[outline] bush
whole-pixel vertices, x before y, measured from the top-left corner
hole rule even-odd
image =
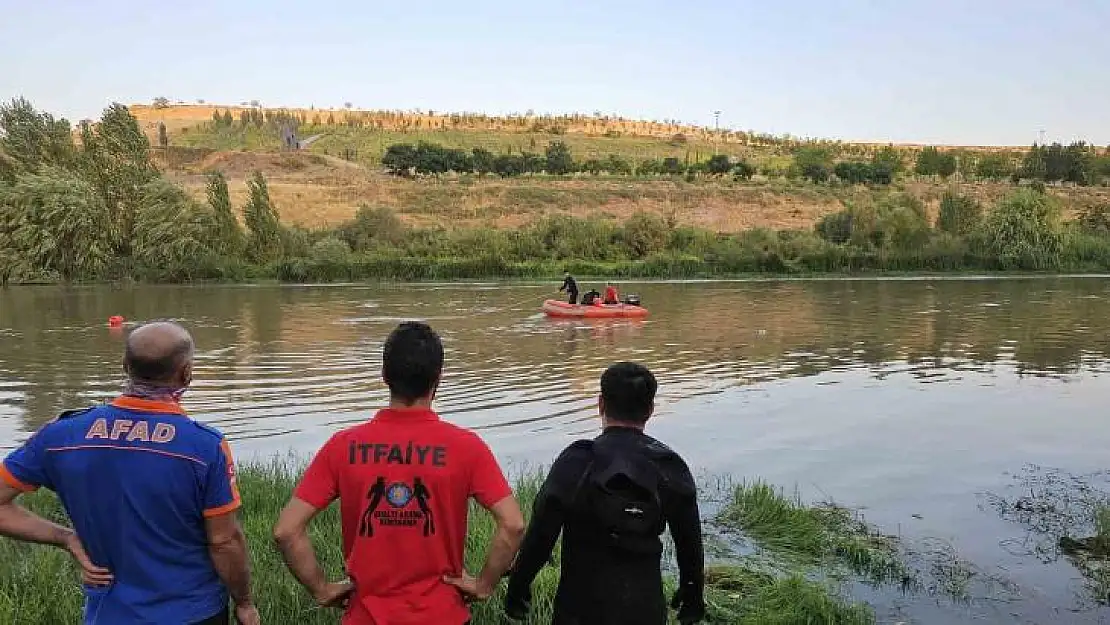
[[[852,235],[853,216],[850,210],[843,210],[835,213],[831,213],[824,216],[819,220],[815,227],[817,234],[826,241],[836,244],[843,244],[849,241]]]
[[[946,192],[941,201],[936,227],[940,231],[962,236],[969,234],[979,227],[982,217],[982,208],[973,198],[951,192]]]
[[[622,238],[629,248],[633,258],[643,258],[660,251],[667,245],[670,233],[662,218],[655,214],[638,211],[629,217],[622,229]]]
[[[342,263],[347,261],[351,254],[351,247],[343,240],[335,236],[327,236],[312,245],[309,256],[314,260],[319,261],[337,263]]]
[[[1062,231],[1059,219],[1059,208],[1054,199],[1031,190],[1021,190],[1006,197],[988,214],[979,231],[978,236],[994,268],[1043,270],[1057,268],[1061,263]]]
[[[733,175],[738,180],[750,180],[756,172],[756,168],[750,163],[744,160],[740,160],[733,166]]]

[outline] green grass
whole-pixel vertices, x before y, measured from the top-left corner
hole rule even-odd
[[[707,601],[710,624],[828,625],[862,625],[875,622],[867,606],[847,604],[826,586],[796,573],[780,575],[733,563],[707,567]],[[270,531],[296,480],[295,462],[286,459],[241,467],[240,484],[244,502],[242,518],[251,553],[254,589],[264,624],[271,625],[318,625],[338,623],[339,612],[316,609],[308,595],[288,573],[270,539]],[[0,623],[43,625],[80,622],[82,600],[76,575],[67,555],[59,550],[0,539]],[[331,507],[313,523],[310,534],[325,567],[334,578],[342,574],[341,539],[337,506]],[[466,564],[473,572],[480,568],[494,525],[487,513],[474,510],[466,543]],[[558,575],[558,567],[548,566],[540,573],[533,587],[534,601],[528,624],[549,623]],[[66,519],[54,495],[42,492],[21,498],[20,502],[38,513],[63,523]],[[505,622],[501,609],[501,592],[489,601],[473,606],[473,625],[493,625]],[[540,481],[535,475],[518,480],[516,493],[528,512]]]
[[[780,490],[763,482],[757,481],[736,486],[731,499],[718,516],[718,522],[727,527],[741,531],[761,548],[780,558],[811,565],[824,565],[833,562],[845,565],[854,573],[877,582],[902,580],[909,574],[899,553],[896,539],[877,533],[853,511],[828,503],[808,507],[797,497],[788,497]]]

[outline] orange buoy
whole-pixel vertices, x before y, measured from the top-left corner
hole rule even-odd
[[[121,327],[124,321],[124,317],[119,315],[114,315],[109,317],[108,322],[110,327]]]

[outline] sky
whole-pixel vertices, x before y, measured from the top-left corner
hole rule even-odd
[[[975,145],[1026,145],[1038,139],[1110,143],[1110,0],[775,0],[645,0],[393,2],[366,0],[194,0],[187,2],[112,0],[0,0],[0,100],[23,95],[39,108],[75,120],[96,117],[109,102],[147,103],[156,98],[229,104],[258,99],[264,106],[306,106],[448,111],[584,113],[600,112],[638,119],[672,119],[711,127],[716,109],[723,128],[833,139]]]

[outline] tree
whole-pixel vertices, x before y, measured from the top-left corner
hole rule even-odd
[[[832,156],[826,148],[813,146],[798,148],[794,156],[794,163],[798,173],[801,177],[817,183],[826,182],[832,173]]]
[[[950,152],[940,153],[936,165],[936,172],[942,179],[946,179],[957,171],[957,160],[956,155]]]
[[[548,145],[545,152],[546,158],[546,162],[544,168],[546,172],[552,175],[564,175],[574,171],[574,161],[569,147],[563,141],[554,141]]]
[[[212,247],[218,253],[227,257],[239,257],[244,251],[244,236],[240,225],[233,212],[226,178],[221,171],[213,171],[208,174],[206,189],[207,200],[216,224],[216,239]]]
[[[642,176],[647,176],[656,175],[662,173],[662,169],[660,161],[653,159],[643,159],[636,167],[636,174]]]
[[[12,272],[54,272],[66,281],[98,275],[107,265],[112,255],[111,222],[110,215],[98,191],[76,172],[47,164],[35,172],[23,172],[11,188],[0,187],[0,248],[14,252],[8,262],[16,266],[0,267],[5,277]]]
[[[395,144],[389,146],[384,154],[381,162],[390,174],[408,177],[417,165],[417,157],[416,148],[410,144]]]
[[[496,158],[494,154],[488,150],[483,148],[473,148],[471,156],[471,161],[475,172],[481,177],[494,171],[494,166]]]
[[[684,172],[685,168],[678,158],[674,157],[668,157],[663,159],[661,168],[660,169],[660,173],[671,175],[679,175]]]
[[[1039,180],[1044,181],[1047,177],[1048,169],[1045,150],[1040,146],[1034,143],[1031,148],[1024,156],[1020,170],[1014,176],[1031,180]]]
[[[48,113],[39,113],[26,99],[17,98],[0,105],[0,151],[4,154],[10,171],[9,180],[13,179],[15,172],[36,171],[43,165],[51,164],[66,167],[74,165],[76,157],[76,151],[69,123],[65,120],[56,120]]]
[[[872,157],[872,164],[873,168],[888,167],[892,178],[905,169],[905,164],[903,158],[902,153],[892,145],[887,145],[879,149]]]
[[[863,184],[869,182],[871,178],[871,167],[868,163],[857,161],[843,161],[835,165],[834,173],[838,179],[849,184]]]
[[[756,172],[755,166],[745,160],[739,160],[733,167],[733,174],[736,179],[741,180],[750,181]]]
[[[989,153],[982,156],[977,162],[975,171],[977,178],[988,180],[1002,180],[1011,176],[1013,172],[1013,167],[1009,158],[1003,154]]]
[[[170,100],[165,97],[160,96],[153,99],[153,107],[157,109],[162,109],[170,107]]]
[[[493,171],[501,177],[508,177],[519,176],[525,172],[525,164],[522,157],[506,154],[497,156],[494,162]]]
[[[592,158],[581,163],[580,170],[596,176],[600,174],[605,168],[604,164],[600,159]]]
[[[211,219],[212,215],[199,205],[182,189],[161,177],[145,185],[142,191],[143,201],[137,214],[134,232],[134,258],[141,271],[148,275],[154,275],[160,278],[174,278],[187,279],[193,275],[198,265],[211,251],[208,246],[209,236],[214,234],[215,224]]]
[[[266,180],[260,171],[255,171],[247,182],[249,198],[243,212],[248,231],[247,246],[247,256],[253,263],[264,264],[278,260],[283,254],[282,229],[275,209],[269,197]]]
[[[143,200],[143,187],[158,177],[159,173],[151,160],[149,141],[128,109],[119,103],[107,107],[95,128],[86,128],[83,134],[82,157],[85,175],[98,190],[111,217],[111,232],[116,254],[125,261],[131,259],[135,219]]]
[[[929,146],[922,149],[917,155],[914,172],[917,176],[933,176],[938,174],[940,169],[940,154],[936,147]]]
[[[936,226],[937,230],[960,236],[968,235],[978,228],[982,220],[982,208],[973,198],[951,192],[946,192],[941,201]]]
[[[706,163],[706,172],[711,175],[721,176],[727,173],[732,169],[732,165],[728,156],[726,155],[718,154],[711,157]]]
[[[614,175],[631,175],[632,171],[632,165],[626,160],[615,154],[609,154],[603,163],[603,169]]]
[[[166,127],[164,123],[160,121],[158,125],[158,134],[159,144],[161,148],[166,149],[168,146],[169,140],[167,131]]]

